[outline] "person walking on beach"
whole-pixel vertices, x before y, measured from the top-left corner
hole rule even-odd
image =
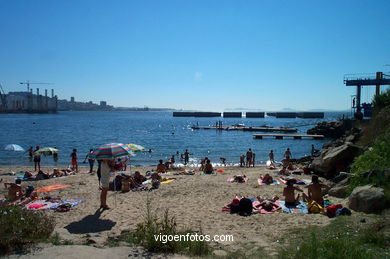
[[[190,154],[187,149],[186,149],[183,155],[184,155],[184,164],[187,165],[189,161],[189,156]]]
[[[78,172],[78,166],[77,153],[77,149],[73,149],[73,151],[70,156],[71,158],[72,170],[76,170],[74,171]]]
[[[38,171],[40,171],[40,165],[41,157],[39,151],[40,147],[38,146],[36,146],[36,148],[33,154],[33,158],[35,171],[37,171],[37,167],[38,167]]]
[[[251,162],[253,167],[255,167],[255,157],[256,155],[253,151],[252,157],[252,161]]]
[[[109,187],[110,175],[111,170],[112,172],[112,168],[111,166],[112,160],[101,160],[101,169],[100,167],[101,176],[100,180],[101,186],[100,205],[100,208],[104,210],[110,209],[107,204],[107,195]]]
[[[249,167],[252,161],[253,153],[251,149],[252,148],[249,148],[246,154],[246,167]]]
[[[92,150],[94,149],[90,149],[89,153],[86,156],[83,162],[84,164],[88,158],[88,162],[90,167],[89,173],[92,174],[93,172],[94,163],[94,159],[92,157],[94,151]]]

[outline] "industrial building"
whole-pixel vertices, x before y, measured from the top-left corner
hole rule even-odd
[[[28,89],[28,91],[18,92],[10,92],[6,95],[2,90],[0,93],[1,100],[0,107],[0,112],[5,113],[53,113],[57,112],[57,96],[54,95],[54,89],[51,90],[51,97],[48,96],[48,91],[46,88],[44,96],[40,94],[40,90],[38,87],[36,90],[36,94],[33,94],[33,89]]]

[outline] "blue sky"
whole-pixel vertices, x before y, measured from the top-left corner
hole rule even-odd
[[[343,75],[349,73],[366,73],[379,71],[390,72],[390,54],[390,1],[308,1],[278,1],[274,0],[240,1],[219,0],[211,1],[91,1],[76,0],[56,1],[51,0],[41,1],[0,0],[0,82],[6,92],[26,89],[19,82],[29,80],[33,82],[50,82],[61,100],[72,96],[81,101],[105,101],[116,106],[145,106],[221,111],[227,108],[242,107],[253,109],[274,110],[289,108],[306,110],[315,109],[348,109],[354,89],[343,85]]]

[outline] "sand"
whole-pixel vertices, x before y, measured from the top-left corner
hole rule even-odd
[[[32,182],[23,182],[24,187],[32,183],[36,188],[52,184],[71,184],[69,188],[58,190],[50,193],[50,197],[73,198],[81,198],[87,201],[73,208],[68,212],[62,213],[47,211],[56,221],[55,232],[59,234],[62,239],[69,240],[76,244],[84,244],[88,242],[93,246],[100,248],[108,247],[107,240],[118,235],[123,231],[134,230],[137,224],[142,222],[146,209],[146,200],[150,199],[153,210],[162,215],[165,210],[169,209],[169,214],[175,216],[179,226],[197,229],[200,225],[205,234],[214,235],[233,235],[234,242],[210,243],[215,248],[239,249],[249,243],[256,247],[265,247],[269,252],[276,251],[281,245],[279,241],[288,229],[296,227],[306,227],[312,225],[326,225],[332,220],[321,214],[285,214],[281,213],[267,214],[255,214],[248,217],[244,217],[226,212],[222,212],[222,207],[229,203],[234,196],[255,197],[259,195],[269,197],[277,195],[281,198],[284,185],[258,185],[257,180],[259,174],[271,173],[275,170],[269,170],[264,167],[247,168],[233,167],[221,167],[225,172],[214,175],[171,175],[176,171],[172,171],[170,176],[178,178],[171,183],[161,185],[160,189],[149,192],[143,191],[123,193],[110,191],[108,197],[108,203],[111,209],[99,213],[99,192],[97,176],[87,174],[87,168],[82,168],[79,175]],[[249,177],[248,183],[228,183],[226,178],[239,174],[244,174]],[[1,168],[0,174],[25,170],[33,170],[30,168]],[[330,197],[331,202],[346,204],[346,200]],[[0,176],[6,181],[12,181],[15,176]],[[136,168],[143,174],[151,168]],[[297,176],[302,179],[310,179],[310,176]],[[44,168],[44,172],[51,172],[52,168]],[[5,193],[5,188],[1,187],[2,192]],[[133,173],[135,168],[131,168]]]

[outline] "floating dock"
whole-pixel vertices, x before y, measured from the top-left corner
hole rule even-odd
[[[196,130],[207,130],[211,129],[218,130],[230,130],[249,131],[270,132],[281,132],[290,133],[297,132],[297,128],[281,127],[264,127],[266,126],[259,127],[255,127],[237,126],[233,125],[231,126],[224,126],[220,127],[212,126],[192,126],[191,129]]]
[[[267,112],[268,117],[269,116],[273,116],[277,118],[297,118],[295,117],[302,118],[324,118],[324,112]]]
[[[242,113],[240,112],[223,112],[223,117],[226,118],[240,118],[242,117]]]
[[[215,112],[173,112],[173,117],[221,117],[221,113]]]
[[[323,139],[324,137],[324,135],[316,135],[298,134],[255,134],[253,135],[255,139],[262,139],[265,137],[273,137],[276,139],[292,138],[295,139],[309,138],[316,139]]]
[[[265,116],[265,112],[246,112],[245,116],[247,117],[245,118],[264,118]]]

